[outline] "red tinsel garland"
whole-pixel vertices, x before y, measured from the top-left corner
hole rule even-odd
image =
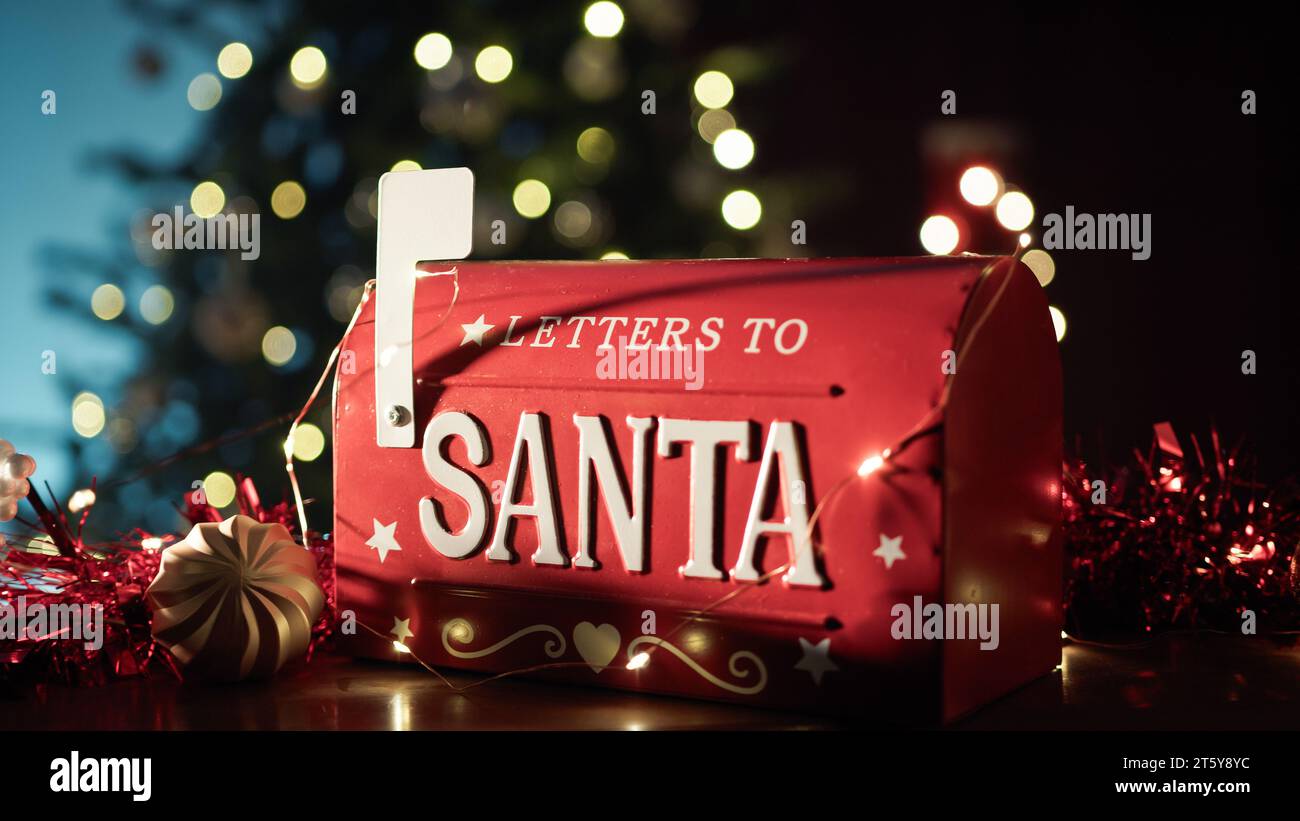
[[[1209,629],[1239,633],[1252,625],[1261,634],[1300,630],[1300,609],[1295,564],[1300,515],[1295,482],[1289,481],[1272,490],[1250,479],[1240,450],[1226,451],[1213,431],[1208,453],[1194,436],[1189,438],[1195,458],[1187,460],[1168,422],[1155,427],[1155,441],[1147,455],[1135,450],[1133,463],[1103,472],[1091,471],[1081,459],[1070,459],[1065,463],[1063,493],[1066,563],[1064,604],[1067,630],[1072,636],[1094,639],[1151,635],[1172,629]]]
[[[74,685],[98,685],[112,679],[163,671],[180,678],[180,665],[151,635],[151,613],[143,595],[159,569],[162,547],[176,539],[136,530],[114,542],[90,544],[80,537],[86,513],[74,529],[62,510],[48,511],[33,491],[32,502],[42,526],[31,534],[43,550],[0,544],[0,607],[24,609],[99,605],[104,608],[99,647],[87,650],[85,639],[49,637],[0,639],[0,686],[59,682]],[[326,605],[313,629],[308,658],[332,633],[336,610],[332,543],[327,535],[310,533],[305,544],[316,560],[319,581],[326,594]],[[261,522],[282,524],[301,543],[295,508],[286,501],[267,508],[261,502],[251,479],[242,478],[236,496],[240,512]],[[220,521],[226,517],[210,504],[196,502],[191,494],[185,513],[191,524]]]

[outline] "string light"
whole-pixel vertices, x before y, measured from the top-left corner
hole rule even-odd
[[[394,639],[393,644],[394,649],[399,653],[408,654],[412,653],[411,649],[405,644],[395,640]]]
[[[964,199],[972,205],[981,206],[986,206],[994,202],[1001,192],[1002,186],[1001,178],[992,170],[983,166],[972,166],[963,173],[959,182],[959,189]]]
[[[725,107],[731,100],[734,94],[734,87],[730,78],[725,73],[715,70],[705,72],[698,77],[693,86],[693,91],[697,101],[706,108],[713,109],[719,109]]]
[[[304,210],[306,202],[306,193],[302,186],[296,181],[291,180],[280,183],[272,192],[271,201],[272,211],[279,217],[286,220],[295,218]]]
[[[1020,231],[1029,226],[1034,216],[1034,208],[1030,199],[1023,193],[1019,191],[1009,191],[999,198],[995,209],[998,222],[1006,229],[1014,231]]]
[[[247,45],[241,42],[231,42],[221,49],[217,58],[217,66],[221,75],[230,79],[237,79],[246,75],[251,69],[253,61],[253,54]]]
[[[742,189],[730,192],[724,199],[721,206],[721,210],[724,221],[731,227],[738,230],[747,230],[754,227],[761,220],[762,208],[761,202],[757,196],[748,190]]]
[[[612,38],[620,32],[624,24],[624,15],[622,9],[615,3],[608,0],[601,0],[590,5],[584,15],[584,26],[591,35],[601,38]]]
[[[647,666],[650,660],[650,654],[644,651],[636,654],[626,665],[626,669],[633,671],[641,669]]]
[[[716,161],[726,169],[737,170],[745,167],[752,161],[754,154],[754,144],[752,139],[745,131],[735,128],[731,128],[721,132],[713,141],[713,151]]]
[[[919,234],[921,243],[926,251],[935,255],[946,255],[952,253],[958,246],[960,239],[960,232],[954,220],[944,215],[932,215],[922,223]]]
[[[220,213],[225,204],[225,194],[220,185],[213,181],[208,180],[198,183],[192,191],[190,198],[190,208],[199,218],[208,219]]]
[[[206,476],[203,482],[203,489],[208,504],[216,508],[223,508],[229,505],[234,501],[236,494],[236,485],[233,478],[227,473],[220,471],[214,471]]]
[[[142,294],[139,305],[140,314],[145,321],[153,325],[161,325],[170,318],[174,310],[175,300],[170,290],[161,285],[152,285]]]
[[[436,70],[444,67],[451,60],[453,49],[450,39],[441,33],[431,32],[421,37],[417,42],[414,48],[414,57],[419,66],[427,70]]]
[[[263,337],[261,345],[264,358],[270,364],[278,367],[287,364],[293,357],[297,349],[297,343],[296,338],[292,331],[282,326],[274,326],[266,331]]]
[[[308,46],[300,49],[292,56],[290,63],[290,72],[293,83],[298,87],[305,90],[313,89],[320,84],[327,71],[327,61],[323,52],[315,46]]]
[[[68,510],[72,513],[78,513],[93,506],[96,501],[96,494],[94,490],[87,488],[76,490],[67,501]]]
[[[475,61],[475,72],[484,82],[496,84],[505,80],[512,71],[513,59],[509,51],[500,45],[491,45],[481,50],[478,54]]]
[[[91,302],[92,311],[97,318],[107,321],[112,320],[120,316],[125,307],[125,296],[122,290],[117,286],[109,283],[105,283],[97,287],[92,295]]]
[[[881,453],[867,457],[861,464],[857,470],[858,477],[864,477],[868,476],[881,468],[890,454],[890,449],[886,449]]]
[[[214,74],[204,72],[198,75],[191,81],[187,89],[187,100],[193,109],[200,111],[206,111],[215,107],[221,99],[222,89],[220,81]]]
[[[1067,324],[1065,316],[1061,310],[1055,306],[1049,306],[1049,310],[1051,317],[1057,342],[1060,342],[1066,334]]]
[[[98,435],[103,429],[106,421],[103,403],[99,396],[90,392],[80,392],[72,401],[72,424],[75,432],[85,438],[92,438]]]
[[[541,217],[549,209],[551,201],[551,195],[548,187],[541,181],[534,179],[527,179],[522,181],[515,187],[512,197],[512,201],[517,212],[522,216],[529,219],[535,219]]]

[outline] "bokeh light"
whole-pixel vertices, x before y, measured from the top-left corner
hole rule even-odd
[[[293,438],[293,457],[298,460],[309,462],[315,460],[323,453],[325,446],[325,436],[321,429],[314,424],[302,423],[295,431]]]
[[[697,130],[701,138],[711,145],[719,135],[730,129],[735,128],[736,122],[733,116],[724,109],[708,109],[701,114],[697,123]]]
[[[277,367],[283,366],[292,360],[297,350],[297,341],[295,335],[288,328],[281,326],[274,326],[267,330],[263,337],[261,345],[263,356],[268,363]]]
[[[203,181],[196,185],[192,191],[190,199],[191,210],[198,216],[204,219],[210,218],[221,212],[225,204],[225,195],[223,189],[214,181]]]
[[[323,52],[315,46],[307,46],[298,50],[291,59],[290,66],[291,79],[298,88],[309,89],[315,88],[322,82],[327,70],[327,61]]]
[[[730,192],[724,199],[721,206],[721,210],[724,221],[733,228],[739,230],[747,230],[753,227],[759,222],[762,212],[761,202],[757,196],[748,190],[742,189]]]
[[[960,232],[958,226],[950,217],[942,215],[932,215],[922,223],[919,234],[922,246],[928,253],[936,255],[946,255],[952,253],[957,247],[960,240]]]
[[[577,239],[583,237],[590,229],[592,225],[592,212],[586,204],[578,201],[566,201],[557,207],[554,217],[555,229],[562,235],[570,239]]]
[[[68,511],[72,513],[79,513],[93,506],[96,502],[97,496],[94,490],[89,488],[83,488],[75,491],[66,502]]]
[[[206,111],[215,107],[221,99],[222,89],[220,81],[216,75],[207,72],[197,75],[190,83],[187,90],[187,99],[191,107],[199,111]]]
[[[139,305],[140,314],[145,321],[153,325],[160,325],[167,321],[173,313],[175,304],[173,295],[169,289],[161,285],[153,285],[144,291],[141,297]]]
[[[81,392],[74,397],[71,406],[72,424],[75,432],[82,437],[89,438],[95,437],[103,430],[105,423],[105,412],[103,403],[99,396],[91,392]]]
[[[125,307],[125,296],[121,288],[110,283],[105,283],[97,287],[91,296],[91,305],[92,311],[97,318],[107,321],[112,320],[121,315]]]
[[[444,67],[451,59],[453,52],[453,47],[450,39],[441,33],[432,32],[424,35],[417,42],[414,48],[414,57],[419,66],[427,70],[436,70]]]
[[[986,206],[994,202],[1001,192],[1002,184],[1000,177],[992,170],[983,166],[972,166],[965,171],[960,179],[959,186],[961,194],[966,201],[973,205],[980,206]]]
[[[1054,279],[1055,271],[1055,262],[1047,251],[1040,249],[1033,249],[1028,251],[1023,255],[1022,260],[1025,264],[1034,274],[1040,285],[1045,287]]]
[[[536,219],[546,213],[550,206],[551,196],[548,186],[536,179],[528,179],[519,183],[514,190],[512,200],[516,211],[522,216],[529,219]]]
[[[513,67],[513,59],[509,51],[500,45],[492,45],[481,50],[475,58],[475,70],[480,79],[489,83],[499,83],[507,78]]]
[[[998,199],[996,207],[996,216],[998,221],[1004,228],[1014,231],[1021,231],[1030,225],[1034,216],[1034,209],[1031,201],[1024,193],[1017,191],[1009,191]]]
[[[282,219],[291,219],[297,216],[304,210],[306,202],[306,192],[298,182],[290,180],[280,183],[274,190],[271,197],[271,207],[273,212]]]
[[[629,256],[624,252],[616,250],[609,250],[602,254],[600,258],[602,260],[628,260]]]
[[[209,505],[219,508],[223,508],[231,504],[235,500],[236,492],[236,485],[234,480],[229,474],[222,471],[214,471],[206,476],[203,482],[204,494]]]
[[[621,30],[624,24],[624,15],[622,9],[615,3],[608,0],[601,0],[588,6],[584,15],[584,25],[588,32],[595,37],[608,38],[616,36]]]
[[[409,159],[402,159],[393,164],[390,170],[396,172],[417,171],[423,168],[417,161]]]
[[[217,66],[221,75],[230,79],[237,79],[246,75],[251,69],[253,61],[253,54],[247,45],[241,42],[232,42],[223,47],[217,56]]]
[[[734,94],[734,87],[731,80],[725,73],[715,70],[703,72],[696,80],[693,87],[695,97],[700,104],[707,108],[714,109],[722,108],[730,102]]]
[[[750,136],[742,130],[734,128],[723,131],[717,136],[713,143],[713,151],[715,158],[719,164],[726,168],[734,170],[743,168],[750,163],[754,155],[754,144]]]
[[[578,154],[584,161],[594,164],[607,164],[612,161],[615,153],[615,141],[611,134],[602,127],[592,127],[583,131],[577,139],[576,148]]]
[[[1052,321],[1056,338],[1059,343],[1066,334],[1067,324],[1065,316],[1061,310],[1055,306],[1049,306],[1049,311]]]

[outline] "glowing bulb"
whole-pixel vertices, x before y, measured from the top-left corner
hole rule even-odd
[[[407,654],[413,653],[408,646],[398,641],[393,641],[393,646],[396,651],[400,653]]]
[[[1030,234],[1026,233],[1021,233],[1018,238],[1019,247],[1026,248],[1032,243],[1032,238]]]
[[[964,199],[972,205],[981,206],[986,206],[994,202],[1001,192],[1002,184],[1000,177],[992,170],[983,166],[974,166],[967,169],[960,178],[959,189]]]
[[[141,540],[141,548],[145,550],[154,551],[161,549],[164,544],[163,539],[156,537],[148,537]]]
[[[1033,272],[1040,285],[1045,287],[1054,279],[1055,271],[1055,264],[1053,259],[1047,251],[1040,249],[1033,249],[1025,253],[1022,258],[1022,262]]]
[[[302,186],[295,181],[290,180],[281,183],[272,191],[271,202],[272,211],[279,217],[286,220],[294,218],[304,210],[306,202],[306,193]]]
[[[739,230],[747,230],[754,227],[760,220],[762,212],[761,202],[757,196],[749,191],[741,189],[729,193],[724,199],[721,206],[721,210],[724,221],[733,228]]]
[[[105,426],[106,416],[102,400],[96,394],[89,392],[83,392],[74,397],[71,408],[73,429],[79,435],[86,438],[92,438],[100,433]]]
[[[946,255],[951,253],[957,248],[960,238],[960,233],[957,225],[951,218],[943,215],[934,215],[929,217],[923,222],[919,234],[922,245],[929,254],[940,255]]]
[[[121,288],[112,284],[106,283],[97,287],[92,295],[91,302],[92,311],[97,318],[107,321],[114,319],[121,315],[125,307],[125,296]]]
[[[1009,191],[998,199],[996,207],[996,216],[998,221],[1004,228],[1014,231],[1020,231],[1027,227],[1032,222],[1034,215],[1034,208],[1032,202],[1024,193],[1017,191]]]
[[[513,69],[513,58],[508,50],[501,46],[493,45],[480,50],[475,61],[475,71],[484,82],[493,83],[498,83],[506,79]]]
[[[206,111],[216,107],[222,95],[222,89],[220,81],[214,74],[204,72],[198,75],[192,80],[187,89],[187,99],[192,108],[199,111]]]
[[[713,70],[702,73],[696,80],[693,87],[694,94],[698,102],[706,108],[715,109],[722,108],[728,104],[734,95],[734,87],[730,78],[724,72]]]
[[[615,142],[613,137],[606,129],[598,127],[592,127],[583,131],[577,140],[576,149],[580,158],[589,163],[603,165],[612,161],[615,151]]]
[[[265,332],[261,345],[264,358],[270,364],[277,367],[287,364],[293,357],[297,349],[296,338],[292,331],[282,326],[274,326]]]
[[[311,89],[320,84],[327,71],[327,61],[323,52],[315,46],[308,46],[298,50],[291,59],[290,66],[291,79],[298,88]]]
[[[649,653],[642,651],[634,656],[626,665],[626,669],[634,671],[644,668],[649,663],[650,659]]]
[[[145,321],[153,325],[160,325],[167,321],[173,313],[175,301],[171,291],[162,285],[154,285],[145,290],[141,297],[139,305],[140,314]]]
[[[231,42],[221,49],[217,58],[217,67],[222,76],[231,79],[237,79],[246,75],[252,67],[253,59],[252,53],[248,46],[241,42]]]
[[[200,218],[207,219],[220,213],[225,204],[225,195],[220,185],[212,181],[203,181],[196,185],[192,191],[190,199],[191,210]]]
[[[715,158],[719,164],[728,169],[736,170],[747,166],[754,157],[754,144],[752,138],[741,129],[730,128],[717,135],[713,143],[713,151]]]
[[[865,459],[857,470],[858,477],[865,477],[873,473],[883,467],[885,460],[890,454],[890,450],[887,449],[880,454],[873,455]]]
[[[206,476],[203,482],[203,489],[208,504],[217,508],[223,508],[229,505],[234,501],[236,494],[236,486],[233,478],[227,473],[220,471],[214,471]]]
[[[75,491],[69,499],[67,503],[68,510],[73,513],[77,513],[93,506],[96,501],[96,493],[92,490],[88,488]]]
[[[589,5],[584,15],[584,26],[591,35],[602,38],[612,38],[620,32],[624,22],[624,15],[621,8],[615,3],[607,0],[602,0]]]
[[[290,441],[291,451],[295,459],[308,462],[313,461],[319,457],[324,450],[326,442],[325,437],[320,428],[313,424],[303,423],[297,428],[293,437]]]
[[[550,206],[551,200],[551,195],[547,186],[539,180],[529,179],[519,183],[514,190],[512,197],[513,204],[520,215],[529,219],[535,219],[546,213]]]
[[[1051,317],[1057,342],[1060,342],[1066,334],[1067,324],[1065,316],[1061,310],[1055,306],[1049,306],[1049,310]]]
[[[427,70],[436,70],[442,68],[450,61],[453,51],[452,43],[444,34],[432,32],[421,37],[417,42],[414,48],[414,57],[419,66]]]

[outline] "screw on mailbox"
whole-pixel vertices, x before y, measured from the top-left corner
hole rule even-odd
[[[407,424],[410,420],[410,414],[405,407],[397,405],[389,407],[386,413],[386,417],[391,426],[396,427],[401,427]]]

